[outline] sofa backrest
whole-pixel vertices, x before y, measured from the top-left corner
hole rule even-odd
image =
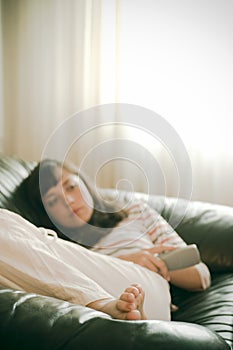
[[[33,161],[26,161],[14,157],[4,156],[0,155],[0,207],[11,210],[24,216],[25,210],[29,209],[24,207],[26,204],[21,197],[17,192],[17,190],[22,182],[30,173],[32,169],[36,166],[37,162]]]

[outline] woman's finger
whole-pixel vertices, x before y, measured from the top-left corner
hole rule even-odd
[[[165,251],[171,251],[177,249],[177,247],[170,245],[157,245],[153,247],[146,250],[148,251],[152,254],[157,254],[155,253],[159,254]]]
[[[158,271],[166,280],[170,281],[170,277],[169,272],[166,265],[160,258],[152,256],[153,258],[153,263],[157,268],[160,271]]]
[[[159,268],[153,261],[153,260],[148,259],[148,261],[147,261],[145,266],[143,267],[145,267],[156,273],[159,273]]]

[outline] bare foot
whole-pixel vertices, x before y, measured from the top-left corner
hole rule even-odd
[[[133,284],[133,285],[125,289],[125,291],[120,295],[119,299],[104,299],[98,300],[87,305],[87,306],[96,310],[104,312],[108,314],[114,318],[124,320],[143,320],[147,319],[143,309],[144,296],[144,292],[141,287],[137,284]]]

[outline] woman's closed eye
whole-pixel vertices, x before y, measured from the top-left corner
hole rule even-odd
[[[51,208],[57,204],[58,202],[58,198],[56,197],[52,197],[52,198],[46,201],[46,205]]]
[[[67,184],[66,189],[65,187],[66,192],[71,192],[74,188],[78,187],[78,184],[74,182]]]

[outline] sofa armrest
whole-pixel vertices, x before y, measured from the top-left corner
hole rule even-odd
[[[114,349],[151,349],[164,350],[168,349],[179,350],[230,350],[225,341],[215,333],[201,326],[180,322],[152,321],[123,321],[115,320],[107,315],[88,308],[68,303],[57,299],[19,291],[14,291],[10,289],[0,289],[0,326],[1,350],[14,350],[18,349],[31,350],[73,350],[82,349],[91,350],[94,348],[105,350]]]
[[[195,201],[188,202],[188,206],[186,201],[180,200],[175,210],[175,215],[179,217],[179,224],[176,229],[180,235],[188,244],[195,243],[199,248],[202,259],[208,266],[212,272],[233,272],[233,208],[230,207]],[[161,214],[166,218],[169,218],[170,213],[174,210],[175,205],[173,199],[167,198],[165,206]],[[184,206],[187,206],[187,209],[184,216]]]

